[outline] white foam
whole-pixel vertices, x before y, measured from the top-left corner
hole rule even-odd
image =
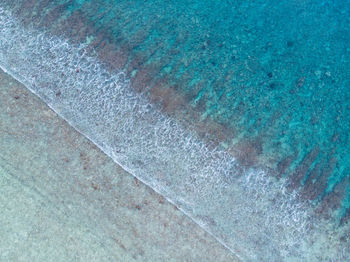
[[[166,117],[141,95],[134,92],[123,72],[108,72],[93,54],[88,54],[84,45],[74,45],[65,40],[44,32],[22,27],[9,13],[0,7],[0,66],[42,99],[55,111],[100,148],[126,170],[164,196],[236,254],[244,260],[282,261],[288,258],[301,259],[305,258],[304,252],[308,247],[309,226],[310,220],[304,206],[298,203],[296,194],[288,194],[282,181],[275,181],[261,170],[245,170],[242,176],[242,170],[231,155],[218,149],[211,149],[196,137],[173,120]],[[55,95],[59,90],[61,95]]]

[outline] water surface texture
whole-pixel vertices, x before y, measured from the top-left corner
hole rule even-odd
[[[162,194],[245,261],[342,261],[350,257],[349,242],[350,190],[350,140],[350,0],[321,1],[308,0],[278,1],[216,1],[212,0],[146,1],[131,0],[109,1],[47,1],[4,1],[0,5],[0,66],[27,86],[79,131],[88,137],[128,171]]]

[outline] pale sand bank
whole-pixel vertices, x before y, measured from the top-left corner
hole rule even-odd
[[[233,254],[166,200],[122,169],[95,146],[60,118],[40,100],[14,79],[0,71],[0,237],[0,261],[160,261],[238,261]]]

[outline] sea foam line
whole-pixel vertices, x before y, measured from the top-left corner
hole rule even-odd
[[[123,72],[109,72],[97,58],[95,54],[87,53],[86,44],[76,45],[64,39],[33,29],[24,28],[8,11],[0,7],[0,67],[17,79],[38,96],[78,131],[87,137],[126,170],[165,197],[243,260],[264,260],[273,261],[289,257],[302,258],[303,252],[297,247],[309,232],[309,218],[304,206],[298,202],[296,193],[288,193],[282,181],[276,182],[262,170],[248,169],[241,175],[242,169],[231,155],[223,150],[209,148],[205,143],[173,120],[165,116],[142,95],[135,92],[131,87]]]

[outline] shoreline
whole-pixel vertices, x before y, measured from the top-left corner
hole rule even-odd
[[[1,151],[0,166],[2,195],[0,205],[4,212],[0,219],[1,223],[7,223],[6,227],[1,228],[3,238],[0,242],[1,258],[5,260],[18,259],[31,257],[34,261],[39,258],[61,261],[75,255],[79,256],[79,261],[109,261],[117,259],[125,261],[138,261],[142,259],[150,261],[180,261],[199,259],[213,261],[218,258],[223,261],[239,261],[236,257],[190,219],[147,186],[122,169],[94,145],[70,126],[23,86],[0,70],[1,112],[0,120]],[[23,235],[15,247],[11,244],[16,238],[13,232]],[[31,228],[37,233],[31,234]],[[22,215],[26,220],[20,220]],[[42,239],[48,239],[45,243]],[[10,242],[4,243],[5,239]]]
[[[198,222],[199,224],[204,221],[204,226],[214,227],[214,228],[217,227],[215,219],[206,218],[203,216],[204,217],[199,219],[201,220],[197,220],[197,224]],[[182,199],[180,198],[181,201],[178,203],[174,203],[181,207],[185,203],[185,208],[189,208],[186,210],[190,210],[191,213],[191,202],[189,202],[189,207],[186,206],[187,202],[186,201],[189,199]],[[59,106],[63,106],[59,104],[60,102],[57,104],[53,106],[55,106],[61,110],[65,109],[64,108]],[[97,140],[96,144],[101,144],[99,145],[106,146],[103,141],[99,141]],[[204,191],[211,193],[209,189],[213,189],[210,187],[204,187]],[[234,184],[235,181],[232,177],[232,181],[226,182],[228,185],[233,184]],[[190,187],[188,189],[187,187],[185,193],[191,192],[191,190],[193,191],[194,189]],[[160,185],[156,183],[157,184],[152,184],[154,185],[150,187],[156,188]],[[160,187],[160,190],[166,190],[162,192],[165,194],[167,193],[166,189]],[[62,91],[60,96],[65,97],[66,93]],[[79,123],[75,122],[77,128],[77,123],[78,125],[78,130],[82,123]],[[158,172],[162,171],[162,168],[160,166],[157,170]],[[134,162],[138,165],[141,165],[141,167],[143,163],[138,162]],[[227,237],[224,235],[219,237],[222,239],[224,239]],[[80,116],[78,115],[76,116],[75,116],[78,121]],[[194,180],[190,183],[195,183],[199,181]],[[158,180],[160,181],[160,182],[161,187],[163,182],[162,180]],[[68,109],[68,114],[74,112],[72,113],[77,113],[73,111],[71,112],[70,113]],[[215,230],[214,229],[214,233],[218,233],[219,236],[220,234],[220,232],[215,232]],[[308,164],[306,160],[305,166],[309,165]],[[93,121],[89,122],[88,120],[88,124],[91,124],[92,122]],[[265,181],[261,181],[264,183],[264,182],[268,184],[269,183]],[[292,211],[294,211],[296,210],[293,210],[293,206],[291,206]],[[82,126],[84,131],[84,128],[86,128],[86,126]],[[165,186],[169,186],[166,182],[165,185]],[[138,161],[137,157],[134,157],[137,159],[134,161]],[[219,223],[219,227],[223,225]],[[50,100],[48,97],[44,97],[49,100]],[[160,173],[159,175],[162,176],[164,175]],[[260,185],[258,184],[253,184],[253,186],[256,185]],[[209,146],[209,153],[211,149]],[[207,193],[205,192],[199,192],[202,193]],[[55,95],[55,94],[52,96],[53,98]],[[214,190],[214,196],[215,194],[216,190],[215,192]],[[215,145],[213,148],[215,149]],[[253,178],[251,177],[253,180],[254,178],[253,176]],[[207,184],[211,184],[209,183],[207,182]],[[195,204],[198,202],[194,202]],[[230,208],[228,204],[228,208]],[[206,179],[207,177],[203,178]],[[167,181],[169,182],[168,183],[172,181]],[[190,184],[189,182],[187,185]],[[222,200],[225,198],[223,197],[224,198],[220,200]],[[82,118],[80,119],[81,121],[82,119]],[[118,145],[117,142],[116,145]],[[268,186],[267,189],[269,189]],[[180,197],[182,197],[181,194]],[[186,197],[186,195],[184,195],[185,197]],[[191,198],[191,197],[189,198],[190,200]],[[187,212],[185,211],[184,211],[185,213]],[[280,213],[283,214],[283,213],[284,212]],[[57,92],[56,94],[57,97]],[[255,145],[251,146],[252,147]],[[229,179],[230,179],[230,177],[228,178]],[[170,96],[172,96],[171,94]],[[59,100],[58,98],[57,100]],[[84,133],[83,131],[82,133]],[[94,140],[93,138],[92,140]],[[104,148],[106,149],[106,147]],[[107,146],[107,150],[108,148]],[[226,168],[222,168],[224,169]],[[223,170],[225,171],[227,170]],[[250,186],[252,186],[251,184]],[[193,187],[195,187],[194,185]],[[173,191],[172,193],[174,193]],[[188,196],[187,194],[187,198]],[[283,204],[285,204],[284,202]],[[229,210],[231,209],[227,209]],[[223,222],[222,220],[221,222]],[[54,92],[54,89],[53,90]],[[67,114],[67,111],[66,112]],[[74,124],[73,125],[74,127]],[[108,146],[108,143],[107,145]],[[166,180],[165,181],[167,182]],[[250,189],[251,191],[251,188]],[[175,191],[176,193],[176,190]],[[236,229],[237,231],[237,228]]]

